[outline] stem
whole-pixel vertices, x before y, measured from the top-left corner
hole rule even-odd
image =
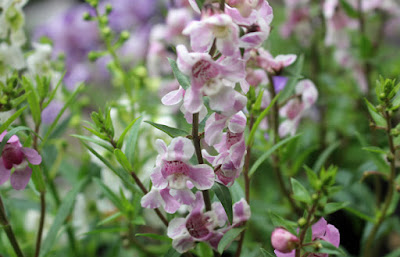
[[[384,201],[381,213],[378,215],[378,219],[376,223],[375,223],[367,240],[364,252],[364,257],[368,257],[373,255],[372,247],[375,237],[381,225],[385,219],[393,197],[395,190],[395,184],[396,172],[395,163],[396,149],[394,145],[394,141],[393,137],[390,132],[392,128],[391,119],[391,115],[387,110],[384,114],[386,120],[387,126],[387,130],[386,130],[389,146],[391,158],[387,158],[390,163],[390,176],[388,181],[389,185],[388,192]]]
[[[199,113],[195,113],[194,115],[193,113],[192,128],[192,140],[194,145],[197,158],[199,164],[204,164],[204,163],[201,151],[201,144],[199,135],[198,131],[199,121]],[[202,191],[203,196],[206,209],[206,211],[210,211],[211,209],[211,202],[208,190],[203,190],[205,191]]]
[[[294,211],[299,215],[302,213],[301,209],[297,206],[295,202],[291,196],[291,191],[287,190],[285,185],[280,167],[280,162],[279,149],[277,149],[276,154],[272,154],[273,165],[272,164],[274,172],[278,180],[280,189],[282,194],[288,199],[291,206]],[[274,146],[279,142],[279,104],[277,100],[272,108],[272,125],[274,136]],[[270,87],[271,99],[273,99],[276,97],[276,93],[272,77],[272,75],[268,73],[269,83]]]
[[[38,257],[40,252],[40,248],[42,239],[44,223],[45,221],[46,207],[45,196],[45,192],[43,191],[44,192],[40,192],[41,211],[40,218],[39,227],[37,235],[36,246],[35,257]]]
[[[16,253],[17,257],[24,257],[24,256],[19,245],[14,233],[11,225],[7,219],[4,206],[0,195],[0,223],[2,224],[8,238],[13,248],[15,253]]]

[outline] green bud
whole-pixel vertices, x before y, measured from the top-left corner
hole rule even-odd
[[[382,102],[384,100],[386,96],[385,93],[380,93],[379,98]]]
[[[302,218],[298,219],[298,222],[297,222],[300,228],[304,227],[306,225],[307,221],[303,216]]]
[[[318,194],[314,193],[313,195],[312,193],[312,199],[313,201],[317,201],[318,199]]]
[[[87,12],[86,11],[83,15],[83,19],[87,21],[90,21],[92,18],[92,16]]]
[[[390,151],[387,155],[387,159],[390,163],[391,162],[394,160],[394,157],[392,153]]]
[[[317,251],[323,248],[322,244],[321,243],[317,243],[314,245],[315,249],[316,251],[317,249]]]
[[[146,77],[147,75],[147,69],[143,66],[138,66],[137,68],[136,66],[135,73],[136,75],[140,77]]]
[[[129,39],[130,35],[130,34],[129,32],[124,30],[125,31],[122,31],[120,35],[120,39],[125,42],[125,41]]]
[[[111,4],[107,4],[105,8],[105,10],[107,14],[111,13],[112,9],[112,5]]]
[[[104,27],[101,31],[102,35],[105,37],[109,37],[111,35],[111,31],[110,27],[106,26],[108,27]]]
[[[88,58],[91,62],[92,62],[96,61],[99,57],[99,54],[97,52],[91,51],[90,53],[89,51]]]
[[[108,24],[108,17],[106,16],[101,16],[99,19],[100,23],[104,25]]]

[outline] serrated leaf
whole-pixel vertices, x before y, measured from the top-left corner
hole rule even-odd
[[[114,152],[114,150],[113,148],[108,142],[98,139],[85,136],[73,134],[74,135],[70,135],[73,137],[84,140],[90,142],[91,142],[102,147],[112,153]]]
[[[279,148],[286,144],[292,140],[293,140],[300,136],[302,134],[298,134],[291,137],[285,139],[281,141],[272,147],[258,158],[251,168],[249,172],[249,176],[251,177],[256,171],[261,164],[273,153]]]
[[[268,214],[269,217],[272,223],[275,227],[283,227],[287,230],[294,235],[297,235],[296,229],[297,223],[290,221],[289,221],[285,219],[279,215],[273,212],[269,211]]]
[[[189,77],[182,73],[179,69],[177,65],[176,61],[170,58],[168,58],[168,60],[173,71],[174,75],[178,82],[185,90],[189,88],[191,84],[190,81]]]
[[[152,233],[138,233],[136,234],[135,235],[135,236],[140,237],[146,237],[151,238],[157,240],[170,242],[173,240],[168,237],[164,235],[160,235]]]
[[[378,147],[373,146],[369,146],[367,147],[363,147],[362,150],[368,151],[370,152],[383,154],[387,154],[387,152],[382,149]]]
[[[162,131],[169,135],[170,137],[174,138],[179,136],[186,137],[189,133],[183,130],[177,128],[173,128],[168,126],[156,123],[149,121],[145,121],[145,122]]]
[[[304,55],[301,55],[289,70],[290,70],[292,75],[291,75],[283,90],[280,92],[279,103],[283,103],[284,102],[291,96],[294,89],[299,79],[302,78],[301,73],[303,68],[304,62]]]
[[[83,186],[87,183],[87,180],[85,179],[76,184],[69,192],[64,198],[64,199],[58,210],[54,220],[42,244],[41,249],[40,256],[45,256],[49,252],[56,241],[58,232],[63,225],[70,214],[73,208],[76,197],[81,190]]]
[[[333,213],[344,208],[349,205],[349,202],[337,202],[335,203],[327,203],[324,208],[324,213],[325,215]]]
[[[116,157],[116,158],[118,161],[126,171],[131,172],[133,169],[124,153],[119,149],[118,148],[114,150],[114,154]]]
[[[11,124],[14,121],[18,118],[27,107],[28,106],[24,106],[17,111],[4,122],[0,127],[0,134],[4,132]]]
[[[309,193],[303,185],[295,179],[293,178],[291,178],[291,183],[293,192],[293,196],[292,197],[297,200],[303,202],[310,204],[312,201],[311,197]]]
[[[229,189],[225,186],[221,184],[216,182],[213,186],[212,189],[213,190],[220,201],[227,215],[230,224],[232,224],[233,217],[232,202],[232,198]]]
[[[365,98],[366,99],[364,99],[367,105],[368,110],[373,120],[376,124],[378,126],[386,128],[386,122],[385,118],[381,116],[374,106]]]
[[[124,139],[126,135],[130,130],[132,127],[140,117],[139,117],[135,119],[124,129],[124,130],[120,136],[117,142],[117,147],[120,148],[122,147]]]
[[[326,148],[318,158],[313,167],[313,170],[318,173],[321,169],[328,158],[333,152],[340,144],[340,142],[336,142],[332,144],[327,148]]]
[[[218,251],[221,255],[222,254],[226,247],[236,238],[240,235],[240,233],[246,228],[235,228],[231,229],[227,232],[225,234],[220,241],[218,245]]]

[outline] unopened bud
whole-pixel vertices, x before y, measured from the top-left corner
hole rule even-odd
[[[87,21],[91,20],[92,16],[87,12],[86,11],[83,15],[83,19]]]
[[[297,237],[286,230],[282,228],[277,228],[272,232],[271,237],[271,243],[274,248],[275,249],[283,253],[287,253],[291,252],[295,248],[299,241]]]
[[[127,31],[125,30],[121,32],[120,37],[122,41],[125,41],[129,39],[130,35],[131,34]]]
[[[112,5],[111,4],[107,4],[105,8],[105,10],[107,14],[111,13],[112,9]]]
[[[111,31],[110,27],[106,27],[102,29],[101,32],[104,37],[109,37],[111,35]]]
[[[301,227],[301,228],[305,226],[307,222],[305,218],[303,217],[299,219],[298,222],[299,227]]]

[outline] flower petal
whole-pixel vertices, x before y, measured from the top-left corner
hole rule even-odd
[[[164,206],[165,211],[172,214],[176,212],[179,208],[181,204],[170,194],[172,192],[168,189],[164,189],[160,191],[160,194],[165,203]]]
[[[185,91],[182,87],[178,87],[180,88],[176,90],[174,90],[165,95],[161,100],[161,102],[165,105],[173,105],[177,104],[182,101]]]
[[[312,226],[312,231],[313,241],[316,238],[320,238],[325,235],[325,234],[327,227],[327,221],[323,218],[320,219],[320,220],[313,225]]]
[[[22,152],[23,152],[28,161],[29,162],[34,165],[38,165],[42,162],[42,158],[38,153],[36,150],[29,148],[24,148],[26,147],[22,148]]]
[[[168,237],[172,238],[173,239],[184,236],[187,232],[185,224],[186,224],[186,219],[184,218],[175,218],[169,222],[167,233]]]
[[[214,172],[212,168],[209,166],[205,164],[200,164],[194,166],[190,168],[190,171],[188,175],[195,187],[201,190],[205,190],[209,189],[213,186],[215,178]]]
[[[25,189],[30,179],[32,172],[31,168],[28,166],[26,166],[26,168],[22,170],[16,170],[11,174],[11,178],[10,180],[11,184],[14,189],[19,190]]]
[[[155,188],[152,188],[150,192],[143,196],[141,200],[141,206],[145,208],[148,208],[153,209],[158,208],[166,203],[164,201],[162,198],[159,190]]]
[[[179,190],[171,189],[170,192],[171,195],[180,203],[187,205],[192,205],[193,201],[195,200],[195,196],[192,191],[188,190],[190,189],[184,190]]]
[[[171,142],[168,148],[168,155],[167,160],[169,161],[173,161],[177,160],[185,162],[189,161],[190,159],[193,155],[195,150],[193,145],[191,141],[189,139],[182,137],[175,137]]]
[[[4,184],[10,177],[11,173],[11,170],[10,169],[6,169],[3,163],[3,161],[1,157],[0,160],[0,185]]]

